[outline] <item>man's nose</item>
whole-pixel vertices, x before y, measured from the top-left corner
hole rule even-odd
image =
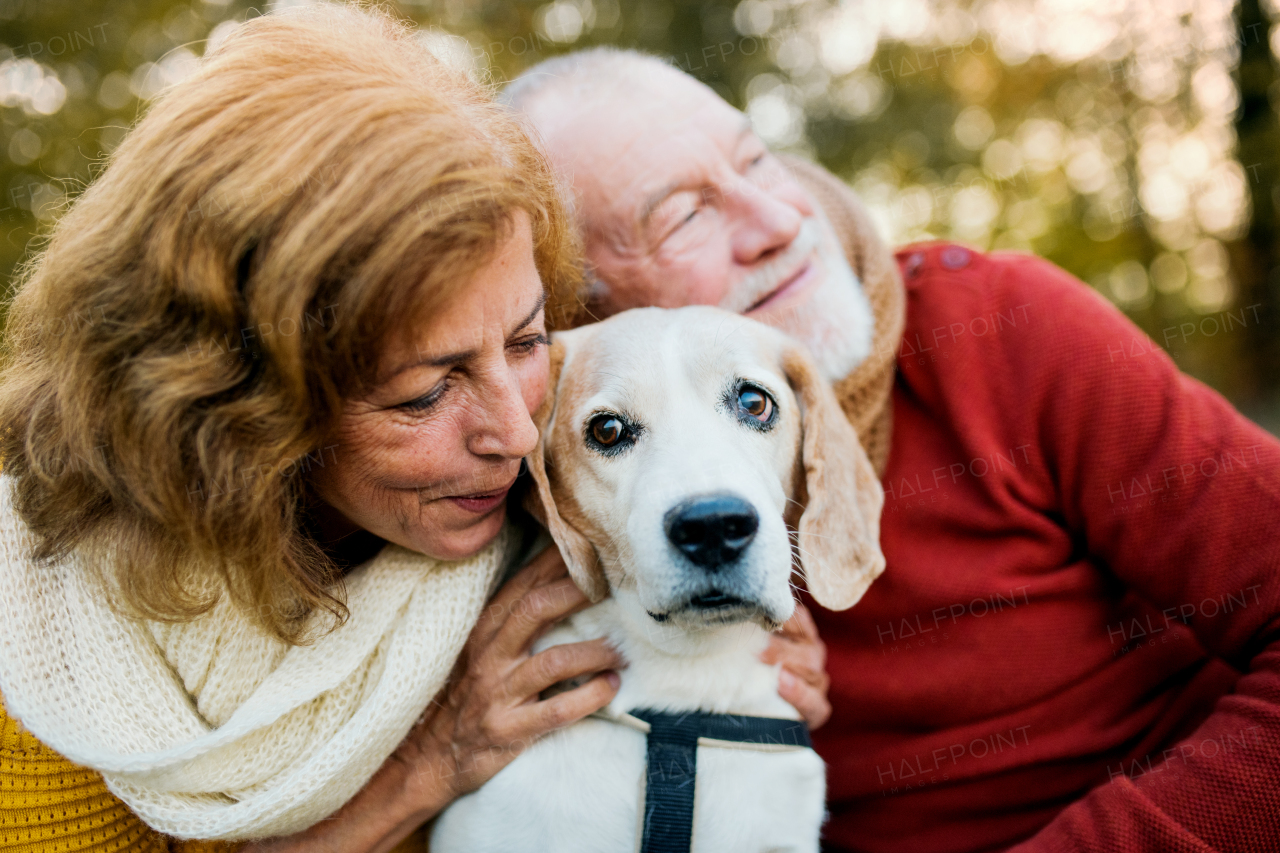
[[[733,205],[735,217],[738,221],[734,236],[733,248],[736,263],[750,265],[766,259],[770,254],[788,247],[800,232],[804,217],[803,213],[793,205],[768,190],[752,184],[747,184],[735,194],[736,198]]]
[[[481,398],[477,402],[478,411],[468,442],[468,449],[475,455],[516,459],[529,455],[536,447],[538,431],[525,404],[518,375],[513,369],[500,370],[494,381],[485,384]]]

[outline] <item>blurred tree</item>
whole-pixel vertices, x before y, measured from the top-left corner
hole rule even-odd
[[[234,9],[209,3],[176,4],[168,0],[111,0],[87,3],[64,0],[0,0],[0,164],[0,225],[6,236],[0,243],[0,266],[9,281],[17,264],[33,249],[32,236],[52,222],[70,199],[91,180],[156,88],[196,60],[196,52],[181,46],[205,37],[210,27]]]
[[[1234,247],[1233,258],[1240,272],[1242,305],[1258,305],[1261,321],[1249,327],[1244,365],[1251,369],[1254,387],[1274,387],[1280,380],[1280,336],[1275,327],[1280,314],[1280,223],[1276,214],[1280,203],[1280,128],[1274,104],[1280,97],[1280,86],[1272,44],[1272,25],[1258,0],[1241,0],[1236,13],[1242,45],[1237,74],[1241,100],[1235,123],[1239,146],[1239,158],[1248,173],[1252,215],[1246,237]]]

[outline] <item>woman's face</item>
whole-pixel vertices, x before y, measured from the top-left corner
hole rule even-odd
[[[538,434],[531,417],[546,393],[549,373],[543,287],[534,262],[531,231],[527,214],[514,216],[510,237],[498,246],[491,260],[428,321],[380,354],[377,383],[366,397],[346,401],[336,436],[333,463],[313,470],[315,491],[329,506],[320,513],[322,538],[333,539],[361,528],[386,540],[439,559],[460,559],[474,554],[495,538],[504,520],[507,494],[517,475],[521,459],[534,449]]]

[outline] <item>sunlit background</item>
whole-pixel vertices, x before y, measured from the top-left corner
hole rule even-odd
[[[815,158],[857,188],[892,243],[948,237],[979,248],[1036,252],[1067,268],[1127,312],[1186,371],[1215,387],[1271,431],[1280,430],[1280,142],[1276,56],[1280,53],[1279,0],[994,0],[961,3],[944,0],[755,0],[673,3],[660,0],[421,0],[396,4],[439,55],[496,85],[546,56],[601,43],[631,46],[666,56],[745,110],[768,143]],[[282,6],[227,0],[106,0],[0,0],[0,228],[0,264],[9,282],[72,197],[94,176],[151,97],[192,71],[201,53],[244,20]],[[1143,357],[1150,344],[1139,339],[1117,348],[1116,359]]]

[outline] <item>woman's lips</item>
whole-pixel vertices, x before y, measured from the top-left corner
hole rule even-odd
[[[499,490],[483,494],[479,493],[461,496],[452,496],[445,498],[464,510],[479,515],[487,514],[503,503],[515,481],[513,481]]]
[[[796,273],[783,282],[774,290],[750,307],[743,313],[748,314],[767,307],[788,294],[794,292],[811,279],[815,268],[814,259],[811,257]]]

